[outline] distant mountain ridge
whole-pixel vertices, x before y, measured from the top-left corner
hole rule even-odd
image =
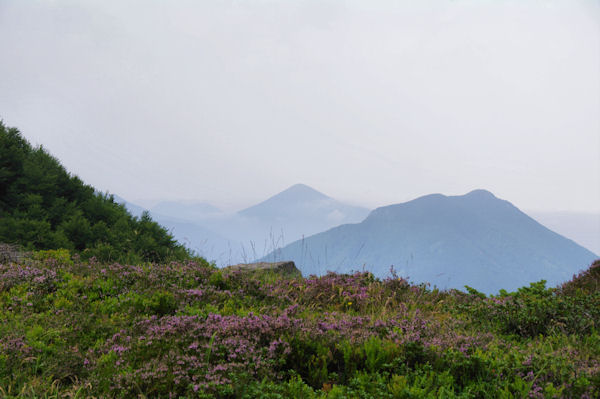
[[[159,214],[189,222],[201,221],[206,218],[216,216],[223,213],[220,209],[210,204],[204,202],[188,203],[184,203],[173,201],[162,201],[151,208],[150,211],[154,214]]]
[[[209,260],[213,260],[220,266],[251,261],[268,253],[273,250],[303,237],[315,234],[344,223],[359,222],[369,214],[369,209],[342,203],[306,185],[297,184],[255,205],[234,213],[228,214],[209,204],[202,202],[187,204],[174,201],[164,201],[152,207],[149,211],[152,217],[170,230],[173,236]],[[134,214],[140,215],[145,209],[119,197],[114,197]]]
[[[136,204],[129,202],[123,198],[115,194],[112,194],[113,197],[115,201],[116,202],[125,206],[125,207],[128,211],[130,213],[134,216],[138,217],[138,218],[142,216],[142,214],[148,210]]]
[[[568,280],[576,272],[587,267],[597,256],[574,242],[551,231],[522,212],[508,201],[499,199],[487,190],[476,190],[461,196],[428,195],[405,203],[376,208],[362,223],[342,225],[293,243],[273,252],[260,260],[294,260],[304,274],[322,274],[329,270],[344,272],[364,268],[379,277],[387,276],[392,265],[399,274],[417,282],[429,282],[441,288],[462,288],[465,284],[490,294],[502,288],[511,290],[543,278],[553,285]]]
[[[189,205],[183,204],[180,209],[178,202],[162,202],[157,206],[153,207],[149,210],[128,201],[117,195],[113,195],[116,202],[124,205],[129,212],[133,215],[139,217],[145,212],[149,212],[150,216],[167,229],[174,237],[179,242],[185,245],[197,254],[210,261],[214,261],[220,264],[229,263],[232,259],[236,261],[239,259],[234,255],[239,249],[240,243],[216,233],[194,219],[190,217],[189,220],[185,220],[186,211],[189,216],[198,213],[198,210],[208,210],[210,213],[218,208],[203,204],[198,207],[194,204]],[[157,212],[161,210],[166,211],[167,215]]]

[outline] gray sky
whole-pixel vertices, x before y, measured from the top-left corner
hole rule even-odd
[[[164,1],[0,0],[0,116],[7,125],[18,127],[32,143],[45,145],[71,171],[92,185],[129,199],[156,198],[205,200],[221,206],[245,206],[302,181],[336,198],[371,207],[400,202],[430,193],[459,194],[483,187],[525,209],[600,212],[600,2],[596,0],[312,1]]]

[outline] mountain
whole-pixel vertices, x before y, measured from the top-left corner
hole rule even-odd
[[[546,228],[522,212],[508,201],[502,200],[485,190],[476,190],[461,196],[429,195],[404,203],[377,208],[361,223],[343,225],[293,243],[268,255],[260,260],[294,260],[304,275],[322,274],[329,270],[343,272],[364,268],[379,277],[387,276],[392,265],[398,274],[416,282],[429,282],[440,288],[462,288],[465,284],[487,293],[494,293],[501,289],[513,290],[534,281],[545,279],[551,286],[567,280],[576,272],[588,266],[597,256],[574,242]]]
[[[296,184],[281,192],[258,204],[243,210],[238,213],[244,216],[255,217],[266,219],[273,219],[282,217],[286,217],[288,212],[294,210],[300,210],[316,204],[328,204],[331,200],[331,198],[320,192],[304,184]]]
[[[545,226],[558,233],[573,240],[596,254],[600,254],[600,214],[596,213],[570,212],[541,212],[533,211],[527,213],[533,218]]]
[[[201,221],[206,218],[215,216],[220,214],[223,212],[213,205],[203,202],[198,202],[189,204],[173,201],[163,201],[152,207],[150,210],[152,214],[160,214],[171,218],[189,221]]]
[[[306,185],[297,184],[277,194],[258,204],[234,213],[225,213],[213,206],[205,203],[186,204],[172,201],[162,202],[150,209],[152,217],[168,228],[174,236],[220,266],[250,261],[263,256],[274,250],[303,237],[324,231],[341,224],[359,222],[369,214],[369,209],[345,204],[329,197]],[[125,202],[126,206],[133,211],[140,211],[135,205]]]
[[[235,240],[225,237],[201,224],[193,222],[188,222],[158,214],[152,214],[153,219],[168,229],[171,234],[180,242],[185,244],[189,248],[206,259],[219,265],[238,263],[248,259],[240,259],[239,255],[241,244]]]
[[[369,210],[365,208],[346,204],[329,197],[322,193],[306,185],[297,184],[258,204],[238,212],[239,216],[254,225],[258,236],[268,234],[283,234],[282,238],[290,242],[328,229],[341,224],[361,222],[368,214]]]
[[[141,217],[144,212],[148,210],[140,206],[127,201],[123,198],[117,195],[113,194],[114,201],[120,204],[124,205],[128,212],[134,216],[139,217]]]
[[[151,217],[167,229],[178,242],[182,243],[199,255],[220,265],[249,260],[236,255],[240,252],[241,243],[225,237],[211,230],[199,222],[193,222],[192,215],[198,215],[204,210],[208,211],[205,215],[215,214],[215,210],[221,212],[215,207],[202,203],[187,205],[174,202],[162,202],[149,211],[142,207],[128,201],[117,195],[113,195],[116,202],[124,205],[129,212],[135,216],[139,217],[146,211],[150,212]],[[186,213],[190,217],[190,221],[183,220]],[[167,211],[166,215],[158,212],[159,210]]]

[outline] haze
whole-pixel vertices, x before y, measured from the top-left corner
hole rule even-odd
[[[483,187],[525,209],[600,213],[600,3],[594,0],[434,1],[65,1],[0,0],[0,117],[7,125],[18,127],[32,143],[41,144],[87,183],[129,199],[190,199],[207,201],[224,208],[242,208],[301,181],[339,200],[372,207],[405,201],[428,193],[460,194]]]

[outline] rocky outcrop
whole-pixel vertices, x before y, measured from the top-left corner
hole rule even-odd
[[[224,269],[229,270],[238,271],[257,272],[274,273],[279,274],[286,277],[301,277],[301,273],[293,261],[283,261],[281,262],[263,262],[244,264],[240,264],[229,266]]]
[[[12,244],[0,243],[0,263],[18,262],[25,257],[25,253],[22,252],[18,246]]]

